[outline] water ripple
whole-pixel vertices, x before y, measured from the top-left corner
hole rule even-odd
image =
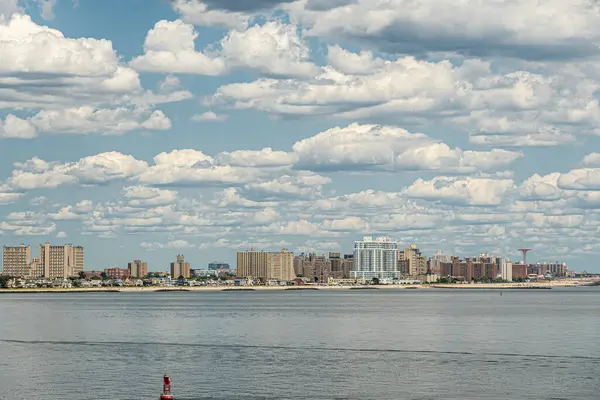
[[[109,341],[66,341],[32,340],[0,339],[0,343],[8,343],[30,345],[54,345],[77,346],[113,346],[117,345],[132,346],[190,347],[220,348],[229,349],[235,348],[240,349],[290,350],[291,351],[315,351],[377,353],[399,353],[422,354],[432,354],[455,355],[517,357],[522,358],[545,359],[576,359],[596,361],[600,361],[600,357],[571,355],[530,354],[514,353],[454,351],[421,350],[407,349],[359,348],[337,347],[305,346],[263,345],[227,344],[220,343],[216,344],[208,343],[183,343],[155,342]]]

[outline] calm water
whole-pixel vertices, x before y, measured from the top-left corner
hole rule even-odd
[[[509,399],[600,399],[600,287],[525,291],[487,291],[455,290],[252,292],[190,293],[0,294],[0,397],[4,399],[158,399],[163,373],[172,375],[176,399]]]

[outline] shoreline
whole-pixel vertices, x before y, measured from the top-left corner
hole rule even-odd
[[[294,286],[242,286],[238,287],[226,286],[204,286],[182,287],[124,287],[102,288],[22,288],[0,289],[0,294],[5,293],[150,293],[183,292],[229,292],[242,291],[246,292],[253,291],[295,291],[318,290],[338,291],[343,290],[375,290],[448,289],[508,290],[549,289],[563,287],[571,287],[592,286],[593,281],[552,281],[550,282],[483,284],[449,284],[391,285],[345,286],[322,286],[316,285]]]

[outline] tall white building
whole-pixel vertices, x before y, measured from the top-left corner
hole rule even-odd
[[[357,278],[370,279],[376,278],[383,279],[398,278],[402,275],[398,268],[398,243],[389,238],[383,237],[378,237],[374,239],[371,237],[364,237],[362,241],[356,241],[354,244],[354,269],[351,273],[351,278],[355,279]]]
[[[501,279],[506,280],[504,281],[512,282],[512,264],[509,259],[503,259],[505,258],[501,259],[501,266],[500,264],[501,270]]]
[[[453,256],[442,253],[440,249],[437,252],[430,257],[431,261],[431,267],[438,267],[443,263],[451,263],[452,261],[452,257]]]

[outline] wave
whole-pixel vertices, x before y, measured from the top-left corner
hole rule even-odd
[[[132,346],[190,347],[235,349],[253,349],[276,350],[303,351],[355,352],[372,353],[394,353],[427,354],[454,355],[510,357],[549,359],[579,359],[583,360],[600,361],[600,357],[573,355],[535,354],[496,352],[452,351],[401,349],[359,348],[330,347],[320,346],[300,346],[266,345],[226,344],[220,343],[216,344],[210,343],[187,343],[183,345],[180,343],[158,342],[105,341],[101,342],[93,341],[64,341],[0,339],[0,343],[7,343],[30,345],[54,345],[77,346],[113,346],[117,345]]]

